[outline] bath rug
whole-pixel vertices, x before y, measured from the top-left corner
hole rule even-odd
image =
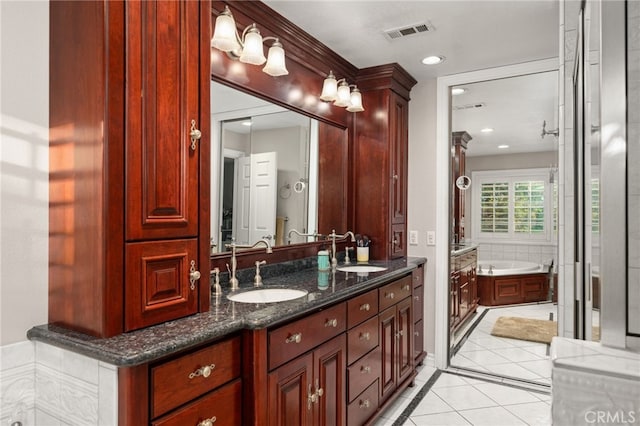
[[[550,344],[553,337],[557,335],[557,322],[548,320],[544,320],[516,317],[503,317],[497,319],[491,332],[492,336],[510,338],[541,343]],[[592,327],[592,341],[599,341],[599,327]]]

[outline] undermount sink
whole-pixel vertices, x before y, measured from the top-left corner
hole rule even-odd
[[[252,290],[227,296],[228,299],[235,302],[246,303],[270,303],[286,301],[295,299],[306,296],[308,292],[304,290],[286,289],[266,289],[260,289]]]
[[[338,271],[349,272],[363,273],[368,272],[379,272],[384,271],[388,268],[379,266],[371,265],[350,265],[346,266],[342,266],[337,268]]]

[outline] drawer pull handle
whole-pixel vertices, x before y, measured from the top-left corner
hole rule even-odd
[[[191,260],[190,265],[189,276],[190,288],[191,290],[195,290],[195,284],[201,277],[201,273],[197,270],[196,269],[194,260]]]
[[[370,333],[368,332],[363,332],[365,333],[360,333],[360,339],[363,340],[370,340]]]
[[[334,318],[335,319],[330,319],[325,322],[325,327],[337,327],[338,323],[338,320]]]
[[[192,151],[195,151],[196,147],[196,141],[200,139],[202,135],[202,134],[200,130],[196,128],[196,121],[192,119],[191,122],[191,127],[189,135],[190,135],[191,143],[190,147]]]
[[[197,426],[213,426],[213,425],[217,420],[216,416],[214,416],[212,417],[204,420],[200,422],[199,422]]]
[[[312,394],[312,386],[310,383],[308,386],[308,400],[307,398],[308,406],[308,410],[311,410],[311,404],[314,403],[319,402],[320,397],[322,397],[324,393],[323,389],[319,387],[319,381],[317,378],[315,381],[315,390]]]
[[[213,370],[216,366],[212,362],[212,364],[204,366],[200,368],[189,374],[189,379],[193,379],[193,378],[201,376],[205,378],[208,378],[211,374]]]
[[[394,293],[392,292],[388,293],[387,294],[386,292],[385,297],[389,299],[394,299]]]
[[[417,331],[415,331],[414,334],[414,336],[419,337],[420,335],[421,334]]]
[[[359,406],[361,408],[366,409],[370,407],[370,401],[367,399],[360,401]]]
[[[284,341],[287,343],[300,343],[302,338],[302,333],[296,333],[291,335]]]
[[[360,306],[360,310],[363,311],[369,311],[370,309],[370,304],[366,303]]]
[[[362,374],[367,374],[371,372],[371,367],[369,366],[362,366],[360,370]]]
[[[403,286],[402,289],[402,290],[406,291],[410,291],[410,287],[411,289],[410,285],[407,284]]]
[[[414,299],[417,301],[421,300],[420,299],[420,297],[418,296],[414,296]]]
[[[404,335],[404,331],[402,330],[400,330],[400,331],[396,333],[396,338],[399,339]]]

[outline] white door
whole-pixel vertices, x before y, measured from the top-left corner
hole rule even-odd
[[[237,244],[248,244],[250,241],[250,213],[251,191],[251,156],[237,158],[235,161],[234,200],[233,213],[233,236]]]
[[[277,187],[277,156],[276,152],[266,152],[251,155],[251,204],[254,208],[251,209],[249,224],[249,239],[252,244],[262,238],[269,240],[273,244],[275,236],[276,216],[277,199],[276,201]]]

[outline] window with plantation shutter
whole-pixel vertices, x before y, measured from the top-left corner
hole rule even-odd
[[[556,217],[552,200],[553,190],[553,184],[549,182],[549,169],[527,169],[523,170],[506,170],[479,172],[472,172],[472,198],[471,202],[472,210],[472,238],[478,241],[519,241],[528,240],[551,241],[553,230],[557,228]]]

